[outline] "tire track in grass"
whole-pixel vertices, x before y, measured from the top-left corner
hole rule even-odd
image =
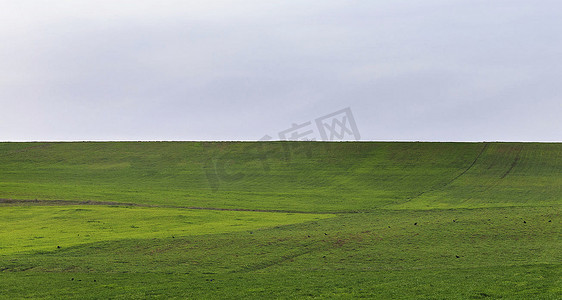
[[[500,184],[502,183],[502,179],[504,179],[513,170],[520,160],[520,156],[523,149],[523,145],[522,144],[519,148],[517,153],[513,161],[507,171],[498,178],[500,179],[495,179],[494,182],[493,182],[483,189],[482,192],[485,192],[490,190],[496,187]],[[487,168],[490,169],[490,168],[491,167]]]
[[[511,173],[511,172],[517,164],[518,163],[520,159],[520,155],[522,151],[523,147],[524,146],[521,146],[508,170],[500,177],[500,179],[504,179],[507,175]]]
[[[418,198],[427,193],[442,189],[448,186],[454,182],[459,178],[465,174],[474,167],[474,166],[482,155],[487,149],[489,145],[489,143],[485,142],[484,145],[481,150],[469,166],[459,174],[447,182],[445,183],[439,184],[425,191],[423,191],[416,195],[410,198],[408,198],[406,202],[409,202],[417,198]]]
[[[440,187],[443,188],[451,184],[459,178],[465,174],[471,169],[473,168],[473,167],[485,151],[488,148],[489,144],[490,143],[484,143],[484,145],[483,147],[477,156],[468,168],[452,179],[448,182],[444,184],[444,185]]]

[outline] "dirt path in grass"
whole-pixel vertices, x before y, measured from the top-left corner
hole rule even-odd
[[[150,207],[151,205],[128,203],[115,202],[111,201],[106,202],[102,201],[89,201],[67,200],[31,200],[9,199],[0,199],[0,204],[17,206],[20,205],[35,205],[48,206],[71,205],[108,205],[131,206],[137,206]]]
[[[330,214],[351,213],[355,212],[325,212],[303,211],[279,210],[246,209],[238,208],[226,208],[204,207],[175,206],[167,205],[154,205],[144,204],[128,203],[109,201],[90,201],[68,200],[38,200],[4,199],[0,199],[0,206],[11,206],[34,205],[49,206],[72,205],[90,205],[121,206],[142,207],[165,208],[177,208],[184,209],[203,210],[226,211],[260,212],[283,213],[315,214]]]

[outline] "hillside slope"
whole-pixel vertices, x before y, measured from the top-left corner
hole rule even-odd
[[[0,143],[0,299],[28,298],[115,299],[145,298],[210,299],[220,298],[261,299],[272,298],[289,299],[362,298],[379,299],[562,299],[562,208],[562,144],[508,143],[325,143],[300,142],[242,143],[153,142],[149,143]],[[184,207],[217,208],[213,210],[189,209]]]
[[[562,144],[516,143],[395,143],[361,142],[330,143],[314,142],[108,142],[100,143],[88,142],[84,143],[0,143],[0,198],[11,199],[76,200],[110,201],[178,206],[307,211],[314,212],[353,211],[369,211],[382,208],[411,208],[416,209],[559,205],[562,195]]]

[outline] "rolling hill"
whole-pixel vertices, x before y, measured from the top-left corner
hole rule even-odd
[[[148,298],[152,297],[177,298],[347,298],[351,297],[453,299],[480,298],[562,298],[562,229],[560,216],[562,201],[562,143],[547,143],[279,142],[87,142],[79,143],[0,143],[0,297]]]

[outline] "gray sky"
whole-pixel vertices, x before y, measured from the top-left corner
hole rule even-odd
[[[362,140],[503,141],[562,141],[562,22],[560,1],[398,0],[341,0],[227,1],[67,0],[0,0],[0,141],[42,140],[256,140],[267,134],[278,140],[278,133],[291,127],[293,123],[302,124],[347,107],[351,108]]]

